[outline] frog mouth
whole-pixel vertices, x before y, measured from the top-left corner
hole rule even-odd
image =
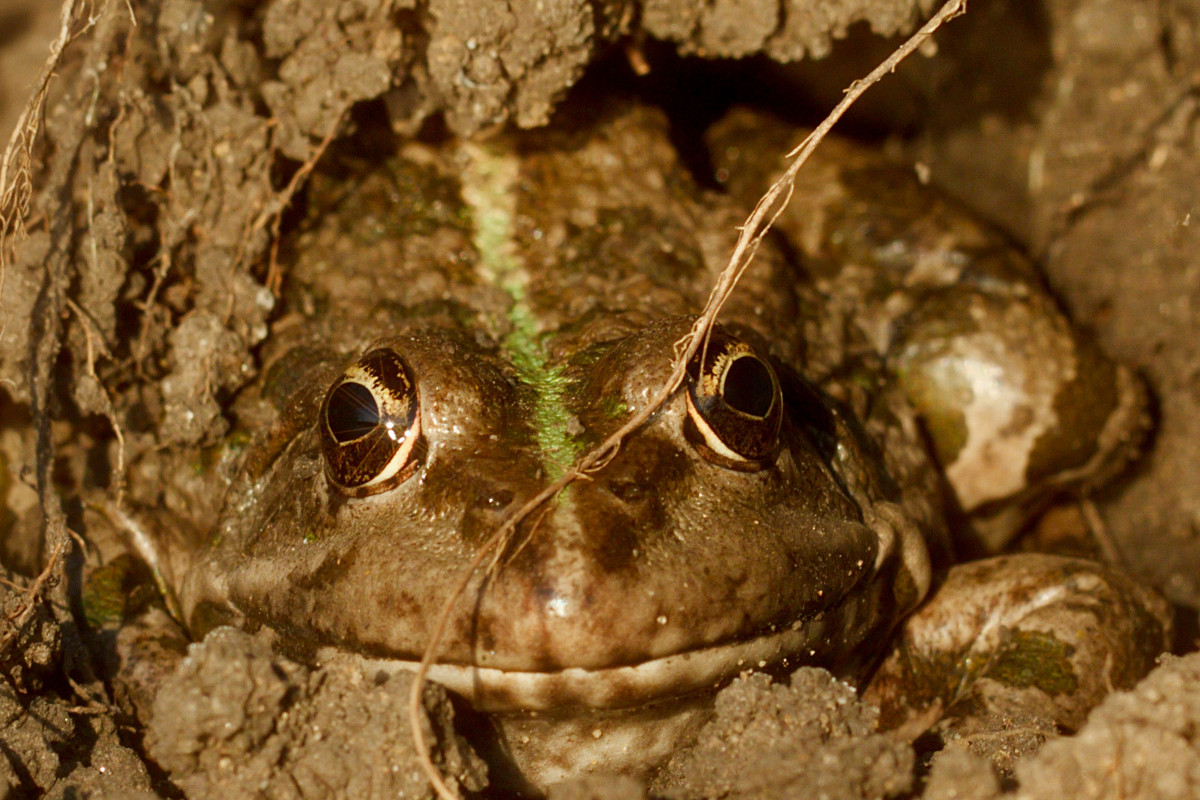
[[[451,663],[433,663],[429,668],[427,677],[466,699],[477,710],[486,712],[549,711],[562,708],[616,709],[633,707],[660,700],[719,688],[726,680],[742,672],[797,666],[819,660],[824,663],[845,653],[833,652],[829,648],[857,644],[857,636],[848,641],[837,633],[846,629],[847,621],[838,614],[822,613],[783,630],[743,640],[675,653],[634,664],[592,668],[570,667],[554,671],[527,671]],[[350,656],[368,669],[390,673],[416,670],[418,662],[401,659],[383,659],[355,654]],[[317,654],[322,662],[350,655],[346,651],[325,647]]]

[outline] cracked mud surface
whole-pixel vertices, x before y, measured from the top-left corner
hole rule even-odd
[[[545,125],[566,90],[596,61],[654,59],[660,45],[628,46],[644,35],[696,59],[760,55],[756,72],[730,62],[721,92],[786,109],[795,95],[819,107],[867,69],[847,51],[873,52],[867,29],[894,35],[930,6],[905,2],[777,3],[497,3],[277,0],[260,4],[164,0],[143,4],[100,4],[95,26],[77,29],[48,105],[28,228],[3,279],[0,378],[4,384],[5,561],[38,572],[43,511],[54,525],[56,510],[33,491],[37,450],[30,408],[51,408],[56,420],[44,437],[58,448],[52,468],[65,526],[86,527],[82,505],[114,488],[113,475],[148,449],[214,442],[228,431],[223,403],[256,374],[256,350],[271,334],[279,280],[272,245],[309,164],[368,107],[405,135],[441,123],[450,135],[468,135],[506,124]],[[1045,4],[979,2],[937,36],[938,53],[907,63],[891,81],[873,89],[854,121],[896,156],[920,163],[930,178],[991,216],[1039,258],[1065,306],[1112,354],[1140,368],[1156,391],[1159,431],[1146,457],[1125,481],[1096,500],[1104,547],[1087,543],[1087,514],[1061,509],[1037,531],[1044,538],[1064,534],[1114,554],[1181,606],[1186,624],[1200,601],[1200,361],[1194,343],[1200,340],[1200,152],[1197,123],[1200,4],[1090,0]],[[161,711],[149,732],[136,730],[81,660],[81,632],[52,589],[33,608],[22,602],[29,580],[13,575],[5,609],[25,622],[5,635],[0,665],[0,782],[18,796],[251,796],[265,780],[272,796],[428,796],[428,786],[414,775],[407,730],[388,714],[404,689],[345,668],[317,673],[229,633],[194,650],[157,702],[174,710],[189,705],[210,728],[176,725],[184,717]],[[872,711],[843,686],[807,669],[772,687],[760,675],[734,685],[720,701],[724,712],[693,754],[683,754],[650,790],[667,797],[777,797],[819,785],[831,797],[1189,797],[1200,793],[1198,655],[1169,659],[1134,691],[1111,696],[1073,738],[1030,731],[1030,751],[1004,784],[964,744],[941,751],[926,771],[919,743],[874,732]],[[7,0],[0,4],[0,128],[6,138],[56,27],[57,9]],[[475,755],[451,734],[448,707],[435,691],[427,704],[449,773],[472,791],[484,785]],[[637,797],[648,789],[630,780],[591,780],[555,788],[554,797]],[[131,500],[167,506],[180,502],[142,473],[125,488]],[[271,707],[287,709],[289,722],[259,715]],[[763,62],[827,56],[793,67]]]

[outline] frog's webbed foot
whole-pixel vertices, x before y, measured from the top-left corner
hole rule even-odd
[[[894,729],[942,711],[927,733],[935,742],[959,744],[984,755],[1005,772],[1017,755],[1036,749],[1048,735],[1076,730],[1088,713],[1110,691],[1129,688],[1152,668],[1158,655],[1170,646],[1171,610],[1161,598],[1114,569],[1089,561],[1034,554],[990,558],[952,568],[932,598],[906,622],[868,687],[865,698],[881,707],[881,726]]]

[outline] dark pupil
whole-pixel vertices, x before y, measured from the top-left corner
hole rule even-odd
[[[757,358],[750,356],[744,356],[735,360],[729,367],[724,381],[723,398],[727,405],[737,411],[750,416],[765,417],[770,409],[774,396],[774,384],[769,368]]]
[[[336,441],[343,443],[357,439],[370,433],[379,424],[380,416],[378,407],[369,389],[362,384],[354,382],[346,382],[337,386],[331,394],[327,407],[327,424]]]

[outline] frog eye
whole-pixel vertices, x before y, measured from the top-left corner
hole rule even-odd
[[[353,496],[365,496],[392,488],[410,476],[416,467],[415,446],[420,434],[420,416],[416,388],[411,371],[405,361],[392,349],[380,348],[368,352],[346,370],[327,392],[321,408],[319,426],[327,477],[341,490]]]
[[[733,469],[746,471],[758,469],[776,453],[782,416],[782,397],[779,381],[771,365],[752,350],[749,345],[718,332],[713,334],[708,344],[690,363],[687,395],[688,415],[685,434],[702,456],[714,463]]]

